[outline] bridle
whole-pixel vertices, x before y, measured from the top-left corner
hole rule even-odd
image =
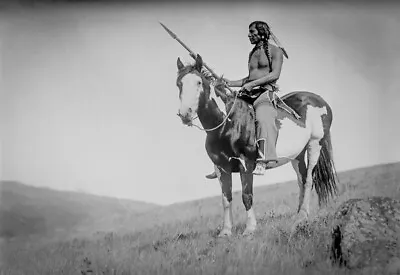
[[[219,128],[225,124],[232,112],[236,103],[239,93],[240,92],[236,92],[233,104],[229,111],[221,123],[216,126],[212,128],[207,128],[209,129],[204,128],[193,123],[194,120],[198,118],[198,116],[195,117],[190,119],[190,120],[186,125],[190,127],[194,126],[200,130],[207,132],[213,131]],[[176,114],[182,119],[184,119],[184,118],[180,113]],[[212,85],[211,82],[210,85]]]

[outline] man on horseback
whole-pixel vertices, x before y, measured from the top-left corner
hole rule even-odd
[[[249,75],[243,79],[232,81],[224,79],[229,87],[241,87],[240,92],[242,98],[253,104],[256,116],[258,156],[253,174],[258,175],[263,175],[266,168],[273,168],[278,162],[276,151],[276,144],[278,131],[276,123],[277,112],[275,98],[275,93],[279,91],[278,85],[276,83],[280,76],[283,60],[283,55],[288,56],[282,47],[278,47],[279,43],[276,38],[272,33],[267,23],[260,21],[254,21],[249,26],[249,33],[248,35],[250,42],[254,47],[249,55],[248,63]],[[217,177],[216,173],[214,172],[205,177],[212,179]],[[273,45],[268,42],[271,37],[278,46]]]

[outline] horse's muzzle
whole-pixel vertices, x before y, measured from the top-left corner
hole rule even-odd
[[[193,125],[192,124],[192,120],[189,115],[182,115],[179,111],[177,114],[181,119],[183,124],[189,126]]]

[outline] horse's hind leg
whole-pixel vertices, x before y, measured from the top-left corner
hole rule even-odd
[[[308,144],[307,149],[307,159],[308,163],[306,173],[306,178],[304,186],[304,196],[303,201],[299,208],[300,208],[296,222],[295,222],[293,230],[296,230],[296,227],[303,222],[308,219],[309,213],[311,192],[313,181],[312,171],[317,164],[320,155],[321,147],[320,143],[320,139],[311,139]]]
[[[291,162],[294,169],[296,173],[299,187],[299,199],[297,212],[299,213],[304,200],[305,182],[306,184],[307,170],[305,160],[305,151],[307,150],[303,150],[296,159],[292,160]]]
[[[214,168],[216,172],[221,186],[222,194],[223,217],[223,228],[219,234],[219,238],[220,237],[230,236],[232,233],[232,226],[233,222],[232,211],[232,177],[231,173],[227,173],[225,172],[221,169],[217,167]]]
[[[247,214],[246,228],[243,233],[244,236],[252,235],[256,229],[257,225],[256,219],[253,206],[253,172],[252,174],[253,169],[247,169],[247,171],[245,171],[244,167],[240,167],[240,174],[242,186],[242,201],[245,207]]]
[[[308,216],[309,214],[311,191],[313,183],[313,175],[312,173],[315,166],[317,165],[321,150],[320,139],[312,139],[309,143],[307,149],[307,158],[308,162],[307,169],[307,173],[305,187],[303,204],[300,209],[300,211],[304,211],[307,215]]]

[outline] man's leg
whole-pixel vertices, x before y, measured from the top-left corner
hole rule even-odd
[[[276,125],[276,121],[277,111],[271,102],[267,92],[264,92],[254,103],[255,111],[256,115],[257,127],[257,143],[259,155],[254,173],[258,175],[263,175],[266,169],[270,163],[275,164],[278,160],[276,152],[276,145],[278,130]]]

